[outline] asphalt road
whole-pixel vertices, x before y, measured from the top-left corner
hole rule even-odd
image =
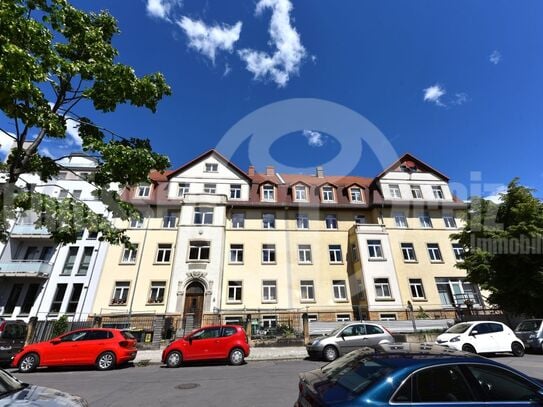
[[[98,372],[91,369],[66,370],[52,369],[40,370],[31,374],[14,374],[24,381],[58,389],[83,396],[88,400],[91,406],[132,406],[203,406],[241,407],[260,406],[292,406],[297,396],[298,373],[320,367],[324,362],[304,360],[292,360],[290,361],[256,361],[237,367],[220,364],[200,364],[174,369],[169,369],[156,365],[140,367],[131,366],[107,372]],[[532,376],[543,380],[543,355],[526,355],[523,359],[497,355],[494,359],[524,372]]]

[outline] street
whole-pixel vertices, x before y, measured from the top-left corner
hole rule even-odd
[[[325,362],[305,360],[292,360],[290,361],[254,361],[238,367],[221,364],[198,364],[175,369],[168,369],[159,365],[141,366],[130,366],[112,371],[100,372],[90,369],[65,370],[47,369],[30,374],[14,374],[23,381],[55,388],[85,397],[92,406],[169,406],[173,405],[190,406],[234,406],[238,407],[261,406],[292,406],[297,396],[298,373],[321,367]],[[494,359],[536,378],[543,379],[543,355],[536,354],[518,358],[507,356],[495,356]]]

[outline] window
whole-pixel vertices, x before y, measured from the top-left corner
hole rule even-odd
[[[365,215],[355,215],[354,220],[356,225],[361,225],[366,224],[366,219]]]
[[[400,185],[394,184],[390,185],[389,184],[389,189],[391,198],[401,198],[401,194],[399,186]]]
[[[412,243],[401,243],[401,248],[403,256],[405,262],[414,262],[417,260],[416,257],[414,247]]]
[[[4,307],[4,311],[2,312],[7,315],[8,315],[12,314],[19,299],[19,297],[22,291],[23,285],[24,284],[16,283],[18,284],[13,284],[7,301]]]
[[[266,329],[272,328],[276,328],[277,326],[277,317],[275,316],[265,315],[263,316],[262,317],[262,327]]]
[[[419,215],[419,217],[420,223],[422,228],[431,228],[433,227],[431,219],[429,213],[425,212],[424,212]]]
[[[244,227],[245,213],[232,213],[232,228],[239,229],[245,228]]]
[[[297,215],[296,213],[296,224],[298,229],[309,229],[309,218],[307,214],[302,214],[298,213]]]
[[[306,201],[307,199],[307,194],[306,187],[303,185],[298,185],[296,186],[295,187],[295,200],[298,201]]]
[[[262,301],[265,302],[275,302],[277,301],[277,297],[276,293],[277,289],[276,281],[274,280],[265,280],[263,281],[262,290]]]
[[[351,320],[350,314],[336,314],[336,321],[339,322],[346,322]]]
[[[67,284],[62,283],[64,284],[57,284],[56,290],[51,304],[50,313],[59,313],[61,308],[62,304],[66,291],[67,288]]]
[[[409,279],[409,284],[411,292],[411,295],[413,299],[425,299],[425,295],[423,287],[422,280],[420,279]]]
[[[337,229],[338,227],[337,219],[336,215],[330,214],[331,215],[326,215],[325,219],[325,223],[326,229]]]
[[[139,219],[131,219],[130,222],[130,228],[142,228],[143,226],[143,219],[141,218],[137,218]]]
[[[137,256],[138,244],[132,244],[133,248],[124,248],[122,256],[121,263],[135,263],[136,261]]]
[[[76,239],[79,240],[81,240],[83,238],[84,230],[82,229],[78,231],[77,231],[76,235]]]
[[[361,203],[363,202],[362,197],[361,189],[357,187],[351,187],[350,190],[350,196],[351,202],[357,203]]]
[[[172,250],[172,244],[159,244],[158,247],[156,259],[156,263],[170,263]]]
[[[374,285],[376,294],[376,298],[391,298],[391,293],[390,286],[388,278],[377,278],[375,279],[374,280]]]
[[[98,236],[98,232],[94,231],[89,231],[88,233],[87,240],[96,240]]]
[[[150,195],[150,185],[148,184],[141,184],[143,185],[139,185],[136,192],[137,197],[149,197]]]
[[[164,302],[164,298],[165,290],[166,283],[162,281],[152,281],[151,283],[150,292],[149,296],[148,303],[162,303]]]
[[[271,213],[265,213],[262,215],[263,227],[265,229],[274,229],[275,227],[275,214]]]
[[[262,263],[266,264],[267,263],[275,263],[276,261],[276,252],[275,245],[273,244],[264,244],[262,247]]]
[[[313,301],[315,300],[314,289],[314,284],[313,280],[301,280],[300,284],[301,292],[301,301]]]
[[[230,187],[230,199],[241,199],[241,184],[231,184]]]
[[[213,208],[209,207],[195,207],[194,212],[194,224],[198,225],[209,224],[213,224]]]
[[[310,264],[312,261],[311,250],[311,246],[309,245],[298,245],[298,262],[301,264]]]
[[[82,192],[82,190],[73,190],[72,195],[73,198],[76,199],[80,199]]]
[[[190,184],[188,183],[179,183],[178,186],[177,196],[179,197],[183,197],[187,194],[189,193],[190,188]]]
[[[40,287],[40,284],[30,284],[25,295],[21,309],[21,313],[18,315],[25,314],[29,314],[31,310],[38,295],[38,291]],[[3,313],[7,313],[6,308]],[[12,314],[11,313],[12,311],[8,313]]]
[[[464,249],[462,245],[457,243],[453,243],[452,246],[455,257],[456,260],[460,261],[464,259]]]
[[[243,244],[231,244],[230,247],[230,263],[236,263],[240,264],[243,263]]]
[[[329,245],[329,257],[330,263],[342,263],[342,257],[341,246],[339,245]]]
[[[338,300],[342,301],[347,300],[346,291],[346,285],[345,280],[333,280],[333,288],[334,300]]]
[[[58,198],[62,199],[67,197],[68,193],[68,191],[64,189],[61,189],[59,192]]]
[[[241,302],[242,298],[242,282],[240,281],[228,281],[228,301],[231,302]]]
[[[438,262],[442,261],[442,258],[438,243],[428,243],[427,245],[429,257],[432,262]]]
[[[444,199],[444,194],[441,186],[432,186],[433,195],[435,199],[440,199],[440,200]]]
[[[79,283],[73,285],[69,301],[66,310],[67,313],[74,313],[76,312],[80,297],[82,292],[83,286],[84,285]]]
[[[420,186],[412,185],[411,188],[412,197],[415,199],[421,199],[423,198],[422,193]]]
[[[404,213],[402,212],[398,212],[394,214],[395,223],[396,227],[401,228],[407,228],[408,226],[406,217]]]
[[[189,246],[189,260],[194,261],[198,261],[209,260],[210,256],[210,242],[206,241],[190,241]]]
[[[454,216],[450,215],[447,215],[443,217],[444,223],[446,228],[457,228],[457,225]]]
[[[205,163],[205,172],[218,172],[218,164],[216,163]]]
[[[266,201],[274,201],[275,199],[275,187],[272,185],[264,185],[262,188],[262,199]]]
[[[380,313],[379,316],[379,320],[384,321],[393,321],[397,320],[397,317],[395,313]]]
[[[334,194],[333,187],[329,186],[324,186],[322,189],[322,198],[323,202],[334,202]]]
[[[113,297],[111,303],[113,305],[125,305],[127,302],[128,295],[130,283],[128,282],[116,282],[115,285]]]
[[[77,275],[86,275],[90,266],[91,261],[94,250],[94,248],[92,247],[85,247],[83,251],[83,255],[79,265],[79,268],[77,272]]]
[[[205,184],[204,185],[204,193],[211,194],[215,194],[216,192],[216,184],[207,183]]]
[[[367,242],[368,246],[368,251],[370,260],[371,259],[383,259],[383,252],[382,247],[381,240],[368,240]]]
[[[78,247],[74,246],[73,246],[69,248],[68,254],[61,273],[63,275],[70,275],[73,269],[77,255],[78,251]]]

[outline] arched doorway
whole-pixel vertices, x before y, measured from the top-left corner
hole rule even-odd
[[[193,320],[193,327],[199,327],[201,323],[203,311],[204,297],[204,288],[202,284],[196,281],[189,284],[186,289],[185,292],[184,318],[186,322],[190,322],[188,320],[192,318]]]

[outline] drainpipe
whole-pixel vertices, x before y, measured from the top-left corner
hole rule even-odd
[[[147,224],[145,228],[143,240],[137,268],[136,271],[136,276],[134,282],[134,287],[130,302],[128,313],[128,325],[130,325],[133,305],[134,298],[136,293],[137,285],[141,268],[141,262],[142,264],[144,250],[151,217],[149,216],[147,219]]]

